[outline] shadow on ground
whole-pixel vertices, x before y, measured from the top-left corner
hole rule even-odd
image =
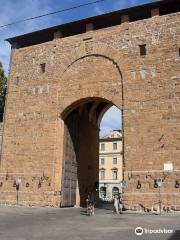
[[[180,240],[180,230],[176,230],[174,233],[168,240]]]

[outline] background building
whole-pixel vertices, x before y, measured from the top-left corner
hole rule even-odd
[[[119,130],[114,130],[102,138],[100,139],[99,146],[99,190],[100,198],[102,198],[108,200],[112,199],[112,196],[120,192],[121,192],[122,170],[122,132]]]

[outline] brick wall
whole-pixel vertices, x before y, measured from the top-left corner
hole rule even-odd
[[[180,206],[179,188],[175,188],[175,180],[179,181],[180,137],[179,127],[180,113],[180,106],[179,83],[180,79],[179,68],[180,61],[179,52],[180,45],[179,38],[180,27],[179,25],[180,17],[179,13],[163,16],[157,16],[147,19],[134,22],[125,22],[117,26],[92,31],[82,34],[65,38],[58,38],[46,43],[18,49],[13,48],[11,70],[6,107],[5,123],[0,176],[2,182],[0,199],[0,203],[16,203],[16,192],[13,186],[13,182],[17,177],[21,177],[20,198],[21,204],[47,205],[58,206],[60,201],[59,191],[61,190],[64,121],[61,117],[68,107],[83,99],[93,97],[108,100],[123,110],[124,140],[124,176],[128,184],[124,194],[124,200],[126,208],[136,208],[142,206],[150,208],[158,198],[158,190],[153,185],[155,179],[160,177],[164,178],[163,171],[164,163],[169,161],[173,163],[174,173],[166,174],[163,185],[163,205],[168,206]],[[146,45],[146,56],[140,56],[140,45]],[[141,184],[141,188],[137,189],[138,179]]]

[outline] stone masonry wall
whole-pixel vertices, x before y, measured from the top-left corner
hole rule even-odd
[[[164,179],[162,191],[162,204],[166,207],[178,208],[180,204],[180,195],[179,188],[175,188],[175,181],[180,181],[180,89],[180,58],[179,54],[180,44],[179,38],[180,30],[180,13],[163,16],[157,16],[147,19],[89,32],[79,35],[56,39],[50,42],[18,49],[13,49],[11,69],[6,107],[6,111],[2,154],[0,166],[0,203],[16,204],[16,191],[14,187],[14,182],[18,176],[22,179],[19,192],[19,202],[24,205],[59,206],[60,198],[62,167],[64,121],[60,118],[63,111],[75,102],[90,97],[97,97],[108,100],[123,110],[124,142],[124,176],[127,183],[124,194],[124,203],[127,208],[136,208],[140,207],[151,208],[158,199],[158,189],[154,187],[154,180],[160,177]],[[173,162],[174,173],[163,173],[163,167],[165,162]],[[139,46],[146,44],[147,56],[140,56]],[[43,72],[41,65],[45,62],[45,72]],[[141,188],[137,189],[138,180],[141,184]]]

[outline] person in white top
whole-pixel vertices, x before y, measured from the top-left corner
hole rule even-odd
[[[115,195],[114,200],[114,206],[116,214],[119,214],[119,199],[117,195]]]
[[[120,214],[124,213],[122,211],[123,207],[122,196],[120,194],[119,199],[119,206]]]

